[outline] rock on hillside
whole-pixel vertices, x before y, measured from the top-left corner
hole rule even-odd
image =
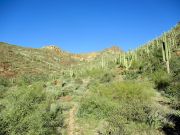
[[[63,54],[61,53],[64,53],[60,48],[54,45],[50,45],[43,47],[43,49],[47,49],[55,52],[56,54],[61,55]]]
[[[116,53],[123,52],[122,49],[121,49],[117,46],[113,46],[104,50],[107,52]]]

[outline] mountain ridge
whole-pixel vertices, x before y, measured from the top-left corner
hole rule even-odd
[[[161,40],[162,34],[161,36],[144,45],[129,52],[124,52],[117,46],[113,46],[96,52],[84,53],[77,54],[68,52],[61,49],[58,46],[54,45],[47,45],[40,48],[30,48],[13,45],[4,42],[0,42],[0,70],[1,74],[0,75],[11,76],[15,76],[15,74],[23,73],[24,72],[29,72],[27,73],[34,72],[36,73],[41,72],[51,72],[51,70],[58,72],[59,69],[65,69],[70,67],[74,65],[82,64],[86,64],[86,62],[109,61],[114,61],[119,62],[117,61],[118,57],[123,54],[134,52],[145,52],[145,53],[149,51],[149,49],[154,48],[153,46],[157,45],[157,39]],[[167,32],[167,39],[172,36],[173,37],[174,35],[175,37],[174,32],[176,33],[176,37],[177,45],[178,46],[180,42],[180,36],[179,32],[180,30],[180,26],[178,23],[177,25]],[[179,51],[176,51],[177,54],[179,54]]]

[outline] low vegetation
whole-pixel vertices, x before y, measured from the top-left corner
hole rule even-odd
[[[134,50],[127,52],[123,52],[119,50],[109,49],[96,53],[96,56],[90,57],[90,54],[84,55],[75,55],[64,52],[56,48],[54,53],[51,46],[49,50],[45,48],[41,49],[24,48],[4,43],[0,43],[0,76],[0,135],[55,135],[59,134],[66,135],[76,134],[81,135],[91,135],[95,134],[100,135],[175,135],[180,134],[180,82],[179,84],[180,76],[180,54],[179,50],[180,44],[180,24],[173,28],[173,29],[152,41]],[[91,57],[88,59],[84,58]]]
[[[131,134],[137,132],[136,134],[143,132],[147,134],[150,130],[155,131],[159,129],[162,125],[163,121],[161,118],[163,117],[163,113],[154,105],[153,97],[155,97],[156,93],[151,84],[147,82],[133,81],[123,81],[121,82],[116,82],[105,85],[96,86],[91,88],[89,93],[82,99],[80,107],[78,114],[79,118],[87,119],[85,117],[89,117],[92,119],[105,120],[109,124],[105,131],[98,131],[104,134]],[[158,116],[154,116],[155,113]]]

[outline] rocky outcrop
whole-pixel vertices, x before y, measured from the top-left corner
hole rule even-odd
[[[43,47],[43,49],[48,49],[54,52],[59,55],[61,55],[63,52],[60,48],[54,45],[51,45]]]
[[[113,46],[104,50],[106,51],[115,53],[118,52],[122,52],[122,50],[117,46]]]

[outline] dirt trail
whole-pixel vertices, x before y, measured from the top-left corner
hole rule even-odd
[[[73,106],[70,110],[68,114],[69,114],[68,118],[67,131],[67,135],[71,135],[80,134],[77,132],[80,132],[75,130],[78,129],[78,122],[77,124],[75,120],[76,118],[76,113],[78,109],[78,105],[79,103],[78,101],[74,101],[72,100],[71,102]],[[82,86],[78,89],[81,89],[82,88],[85,92],[84,88],[85,90],[88,84],[89,80],[88,78],[87,80],[83,80],[83,85],[80,85]],[[82,97],[84,93],[81,93],[83,94],[78,97],[79,98],[81,98]]]
[[[74,105],[72,109],[70,110],[69,115],[68,129],[68,135],[74,135],[75,123],[75,113],[77,109],[75,105]]]

